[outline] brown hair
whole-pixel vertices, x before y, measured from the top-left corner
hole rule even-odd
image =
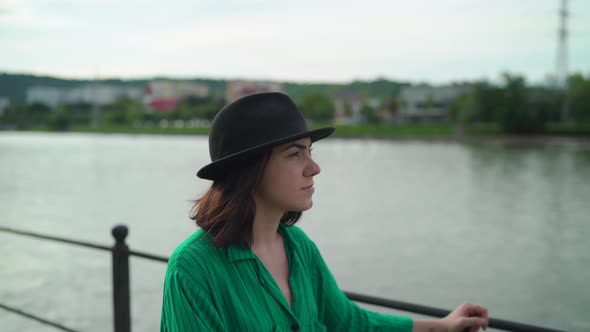
[[[249,162],[243,163],[242,167],[229,171],[220,180],[215,180],[209,189],[201,198],[196,200],[191,210],[190,217],[196,224],[207,232],[213,235],[213,242],[217,247],[224,248],[234,244],[243,245],[251,245],[252,239],[252,230],[256,209],[253,195],[264,173],[265,168],[272,152],[270,149]],[[280,222],[290,226],[295,224],[301,218],[302,212],[298,211],[288,211],[282,217]]]

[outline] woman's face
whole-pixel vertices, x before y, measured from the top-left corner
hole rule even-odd
[[[303,211],[312,208],[312,197],[314,190],[314,184],[313,177],[320,173],[320,167],[311,158],[311,138],[304,138],[299,140],[275,147],[266,165],[265,170],[257,191],[256,196],[262,204],[272,208],[280,209],[284,211]]]

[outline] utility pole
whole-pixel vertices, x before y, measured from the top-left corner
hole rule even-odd
[[[568,61],[567,42],[568,33],[567,26],[567,19],[569,13],[567,9],[567,0],[561,0],[561,6],[558,12],[559,16],[558,42],[556,67],[557,83],[557,87],[564,92],[561,114],[561,118],[562,122],[566,122],[570,120],[569,107]]]

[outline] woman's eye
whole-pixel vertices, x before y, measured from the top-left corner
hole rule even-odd
[[[294,157],[299,155],[299,151],[297,151],[293,153],[288,155],[290,157]]]

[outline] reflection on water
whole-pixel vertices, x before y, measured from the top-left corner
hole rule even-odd
[[[342,288],[450,309],[466,299],[488,306],[495,317],[581,332],[590,325],[585,308],[590,307],[590,292],[584,281],[590,280],[588,202],[590,195],[590,143],[565,141],[534,145],[491,142],[472,143],[327,139],[314,145],[314,155],[323,171],[316,179],[315,208],[305,213],[300,225],[315,240]],[[209,182],[196,179],[195,171],[208,161],[206,137],[0,133],[0,224],[110,244],[110,226],[121,222],[130,225],[129,245],[133,248],[166,255],[195,228],[187,216],[192,200],[205,190]],[[0,234],[0,248],[4,254],[0,264],[0,299],[7,304],[26,309],[80,330],[101,331],[111,326],[110,256],[106,253]],[[131,260],[133,330],[147,331],[158,330],[164,264]],[[0,310],[0,320],[8,331],[43,331],[43,327]]]
[[[477,146],[469,150],[473,164],[472,168],[477,170],[477,175],[473,177],[473,182],[478,189],[476,214],[490,226],[489,233],[494,238],[502,240],[502,245],[496,245],[495,252],[500,257],[506,257],[505,268],[497,278],[505,279],[504,283],[513,282],[514,286],[509,294],[514,303],[520,302],[523,307],[528,305],[531,316],[544,314],[562,322],[564,328],[569,325],[564,317],[569,317],[573,322],[570,328],[582,330],[590,324],[588,320],[581,318],[582,313],[571,312],[572,308],[589,306],[590,293],[585,285],[590,276],[590,257],[586,254],[590,248],[587,240],[589,235],[588,216],[589,209],[587,204],[590,193],[588,182],[590,178],[590,152],[588,146],[572,144],[558,146],[552,145],[527,147],[506,145],[498,146]],[[549,302],[555,305],[542,308],[536,304]],[[497,210],[505,211],[498,215]]]

